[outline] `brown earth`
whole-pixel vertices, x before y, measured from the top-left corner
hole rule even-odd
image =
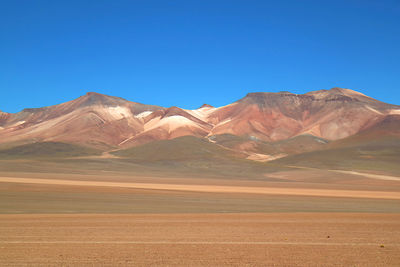
[[[257,180],[224,177],[214,178],[139,175],[132,172],[83,170],[79,173],[0,172],[0,266],[52,266],[56,265],[73,266],[245,266],[400,266],[400,182],[395,179],[387,180],[350,173],[339,173],[334,171],[301,168],[270,173]]]
[[[9,172],[0,173],[0,213],[16,214],[27,213],[177,213],[266,212],[355,212],[400,213],[400,181],[373,179],[358,175],[320,170],[299,169],[265,174],[265,179],[251,180],[224,178],[197,178],[163,176],[155,177],[119,172],[88,172],[84,174]]]
[[[112,182],[90,181],[63,180],[43,179],[20,178],[10,177],[0,177],[0,182],[12,183],[33,184],[58,185],[65,186],[75,186],[108,187],[115,187],[141,189],[158,190],[185,191],[211,193],[223,193],[256,194],[283,195],[335,197],[340,197],[384,199],[395,199],[400,200],[400,192],[369,191],[351,190],[337,190],[319,189],[297,188],[258,187],[231,186],[213,185],[199,185],[177,184],[144,183],[128,183]]]
[[[112,266],[295,266],[400,266],[400,214],[321,213],[271,213],[267,214],[245,213],[243,214],[185,214],[89,215],[85,214],[63,215],[0,215],[0,265],[5,266],[37,265],[44,266],[64,265],[83,266],[103,265]]]

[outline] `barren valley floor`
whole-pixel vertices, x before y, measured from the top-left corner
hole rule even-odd
[[[381,180],[345,173],[337,173],[320,170],[294,170],[267,174],[265,179],[254,180],[221,178],[194,178],[129,175],[125,173],[95,173],[73,174],[51,173],[7,172],[0,173],[0,266],[38,265],[43,266],[65,265],[82,266],[104,265],[115,266],[348,266],[398,266],[400,262],[400,183],[395,180]]]
[[[98,265],[167,266],[398,266],[400,259],[400,215],[396,214],[318,213],[253,213],[231,214],[144,214],[128,215],[124,214],[102,215],[74,214],[64,215],[0,215],[0,265],[38,265],[51,266],[58,265],[89,266]]]

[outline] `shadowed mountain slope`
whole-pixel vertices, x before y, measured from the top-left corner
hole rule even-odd
[[[58,158],[73,157],[82,156],[97,155],[101,154],[101,151],[89,148],[76,145],[56,142],[44,142],[42,143],[36,143],[17,146],[8,149],[0,150],[0,159],[16,159],[20,158],[24,159],[26,158],[33,159],[48,158],[52,158],[56,157]]]
[[[311,135],[301,135],[281,141],[271,142],[264,141],[254,137],[241,136],[237,136],[229,134],[222,134],[209,137],[210,140],[215,143],[235,151],[240,151],[247,154],[247,158],[262,161],[267,161],[293,154],[296,154],[320,149],[325,147],[328,141]]]
[[[246,155],[240,152],[230,150],[213,143],[208,142],[207,139],[190,136],[185,136],[170,140],[165,140],[157,141],[123,150],[112,152],[113,154],[136,164],[167,173],[176,172],[207,176],[211,174],[230,177],[242,177],[246,176],[251,177],[255,176],[259,177],[268,171],[273,171],[275,168],[268,168],[262,163],[244,159]]]
[[[207,140],[189,136],[185,136],[170,140],[165,140],[157,141],[136,147],[133,147],[125,150],[121,150],[111,153],[119,156],[144,161],[177,161],[196,160],[205,159],[210,160],[220,158],[238,158],[243,155],[238,152],[234,153],[231,151],[209,142]]]
[[[348,170],[373,171],[377,171],[391,174],[400,175],[400,167],[399,163],[400,155],[400,115],[389,115],[370,128],[366,129],[355,135],[328,144],[320,150],[289,156],[272,162],[276,164],[302,166],[316,168],[339,169]]]

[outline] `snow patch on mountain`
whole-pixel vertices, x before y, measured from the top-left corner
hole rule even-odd
[[[383,114],[379,111],[367,105],[368,106],[365,106],[368,110],[373,111],[373,112],[381,115]]]
[[[153,112],[151,111],[145,111],[140,113],[134,116],[137,118],[143,118],[151,114]]]
[[[25,123],[27,121],[21,120],[23,121],[18,121],[15,123],[10,126],[12,127],[17,126]]]
[[[206,106],[201,108],[193,110],[184,110],[187,112],[191,115],[203,121],[207,122],[209,116],[212,112],[216,110],[216,108],[212,107],[211,107]]]
[[[216,126],[220,126],[230,122],[232,121],[232,118],[227,118],[229,119],[226,119],[217,124]]]
[[[109,107],[108,106],[107,111],[110,115],[116,119],[120,119],[133,116],[132,115],[132,114],[128,108],[119,106],[114,106],[116,107]]]
[[[161,127],[162,128],[167,128],[169,132],[176,130],[178,128],[187,126],[198,127],[200,128],[200,126],[196,124],[196,123],[185,117],[179,115],[175,115],[173,116],[165,117],[161,119],[160,117],[155,118],[151,120],[147,123],[145,125],[145,130],[148,131],[157,128]]]

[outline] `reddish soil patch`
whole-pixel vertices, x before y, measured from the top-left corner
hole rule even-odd
[[[0,265],[115,265],[160,266],[174,265],[183,266],[297,266],[400,266],[400,214],[290,213],[272,213],[270,214],[216,214],[90,215],[85,214],[63,215],[0,215]]]

